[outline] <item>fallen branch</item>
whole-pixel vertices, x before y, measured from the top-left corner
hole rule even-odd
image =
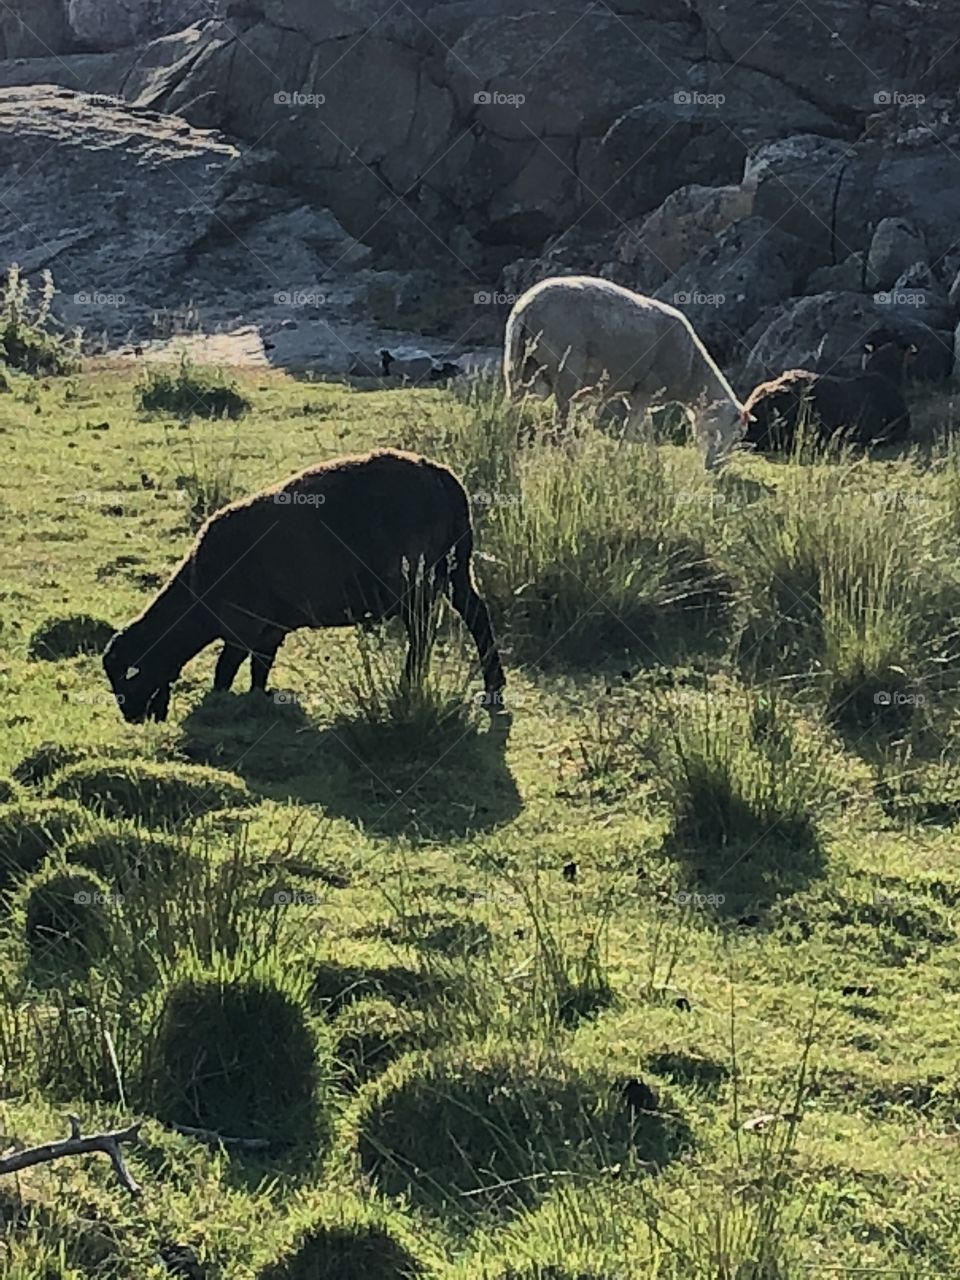
[[[82,1136],[80,1122],[76,1115],[68,1115],[71,1136],[67,1139],[17,1151],[0,1157],[0,1175],[13,1173],[25,1168],[54,1161],[64,1157],[96,1153],[107,1154],[122,1186],[133,1196],[139,1196],[142,1190],[128,1171],[123,1158],[121,1143],[137,1143],[142,1122],[133,1125],[126,1129],[86,1137]]]
[[[205,1144],[213,1146],[221,1146],[227,1149],[252,1150],[267,1150],[273,1145],[269,1138],[237,1137],[230,1137],[222,1135],[215,1131],[178,1124],[170,1126],[179,1134],[190,1137]]]

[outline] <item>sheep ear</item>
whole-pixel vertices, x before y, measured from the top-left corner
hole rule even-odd
[[[132,680],[140,674],[140,667],[130,666],[126,672],[125,679]]]

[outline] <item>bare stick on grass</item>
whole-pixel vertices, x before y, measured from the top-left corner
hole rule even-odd
[[[70,1138],[29,1148],[0,1157],[0,1175],[12,1173],[43,1163],[49,1163],[64,1157],[96,1153],[108,1154],[121,1185],[133,1196],[139,1196],[143,1191],[130,1174],[126,1166],[120,1144],[138,1142],[142,1121],[125,1129],[83,1137],[79,1118],[69,1114]]]

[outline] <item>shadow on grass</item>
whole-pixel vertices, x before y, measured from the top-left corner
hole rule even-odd
[[[729,648],[733,622],[734,583],[713,565],[702,546],[683,538],[664,543],[651,541],[630,548],[634,562],[650,567],[647,576],[637,572],[637,582],[620,601],[604,597],[564,564],[545,567],[534,582],[512,596],[491,594],[490,601],[498,634],[510,635],[511,651],[525,662],[544,671],[578,673],[608,659],[626,660],[633,668],[681,666],[695,659],[720,658]],[[612,551],[601,539],[595,548],[580,548],[584,559],[605,563]]]
[[[382,967],[366,967],[321,963],[317,968],[310,990],[310,1004],[329,1017],[335,1017],[351,1004],[370,997],[379,997],[401,1004],[414,1003],[423,1004],[456,998],[458,991],[454,978],[398,966]]]
[[[316,725],[295,701],[280,703],[261,695],[229,695],[210,693],[183,721],[179,753],[192,761],[217,762],[238,772],[256,793],[269,798],[318,805],[330,816],[341,817],[375,833],[428,841],[461,838],[507,824],[520,812],[523,803],[504,758],[511,725],[509,715],[496,715],[482,729],[470,721],[441,725],[435,736],[411,731],[401,723],[376,727],[343,716],[326,727]]]
[[[816,824],[812,818],[793,816],[771,821],[739,796],[725,796],[727,812],[714,824],[677,822],[664,841],[663,852],[681,867],[682,887],[676,898],[680,908],[706,912],[719,923],[755,927],[762,924],[764,911],[780,900],[802,891],[826,874],[826,853]]]
[[[383,1081],[360,1125],[359,1147],[362,1171],[385,1195],[403,1197],[413,1205],[471,1230],[478,1218],[505,1218],[533,1208],[560,1182],[571,1175],[594,1176],[616,1164],[655,1174],[689,1146],[690,1134],[683,1120],[671,1112],[630,1110],[616,1091],[598,1080],[570,1073],[554,1078],[540,1070],[528,1072],[504,1063],[453,1063],[429,1066],[390,1088]]]

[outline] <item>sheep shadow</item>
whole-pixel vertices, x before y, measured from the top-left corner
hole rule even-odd
[[[184,719],[178,751],[187,759],[239,772],[254,792],[266,798],[318,806],[329,816],[343,818],[374,834],[430,842],[440,839],[460,839],[507,824],[521,812],[522,800],[504,756],[512,724],[509,715],[493,715],[485,726],[471,716],[440,726],[435,739],[404,724],[372,726],[342,714],[327,725],[317,724],[294,699],[279,701],[283,696],[235,695],[210,692]]]

